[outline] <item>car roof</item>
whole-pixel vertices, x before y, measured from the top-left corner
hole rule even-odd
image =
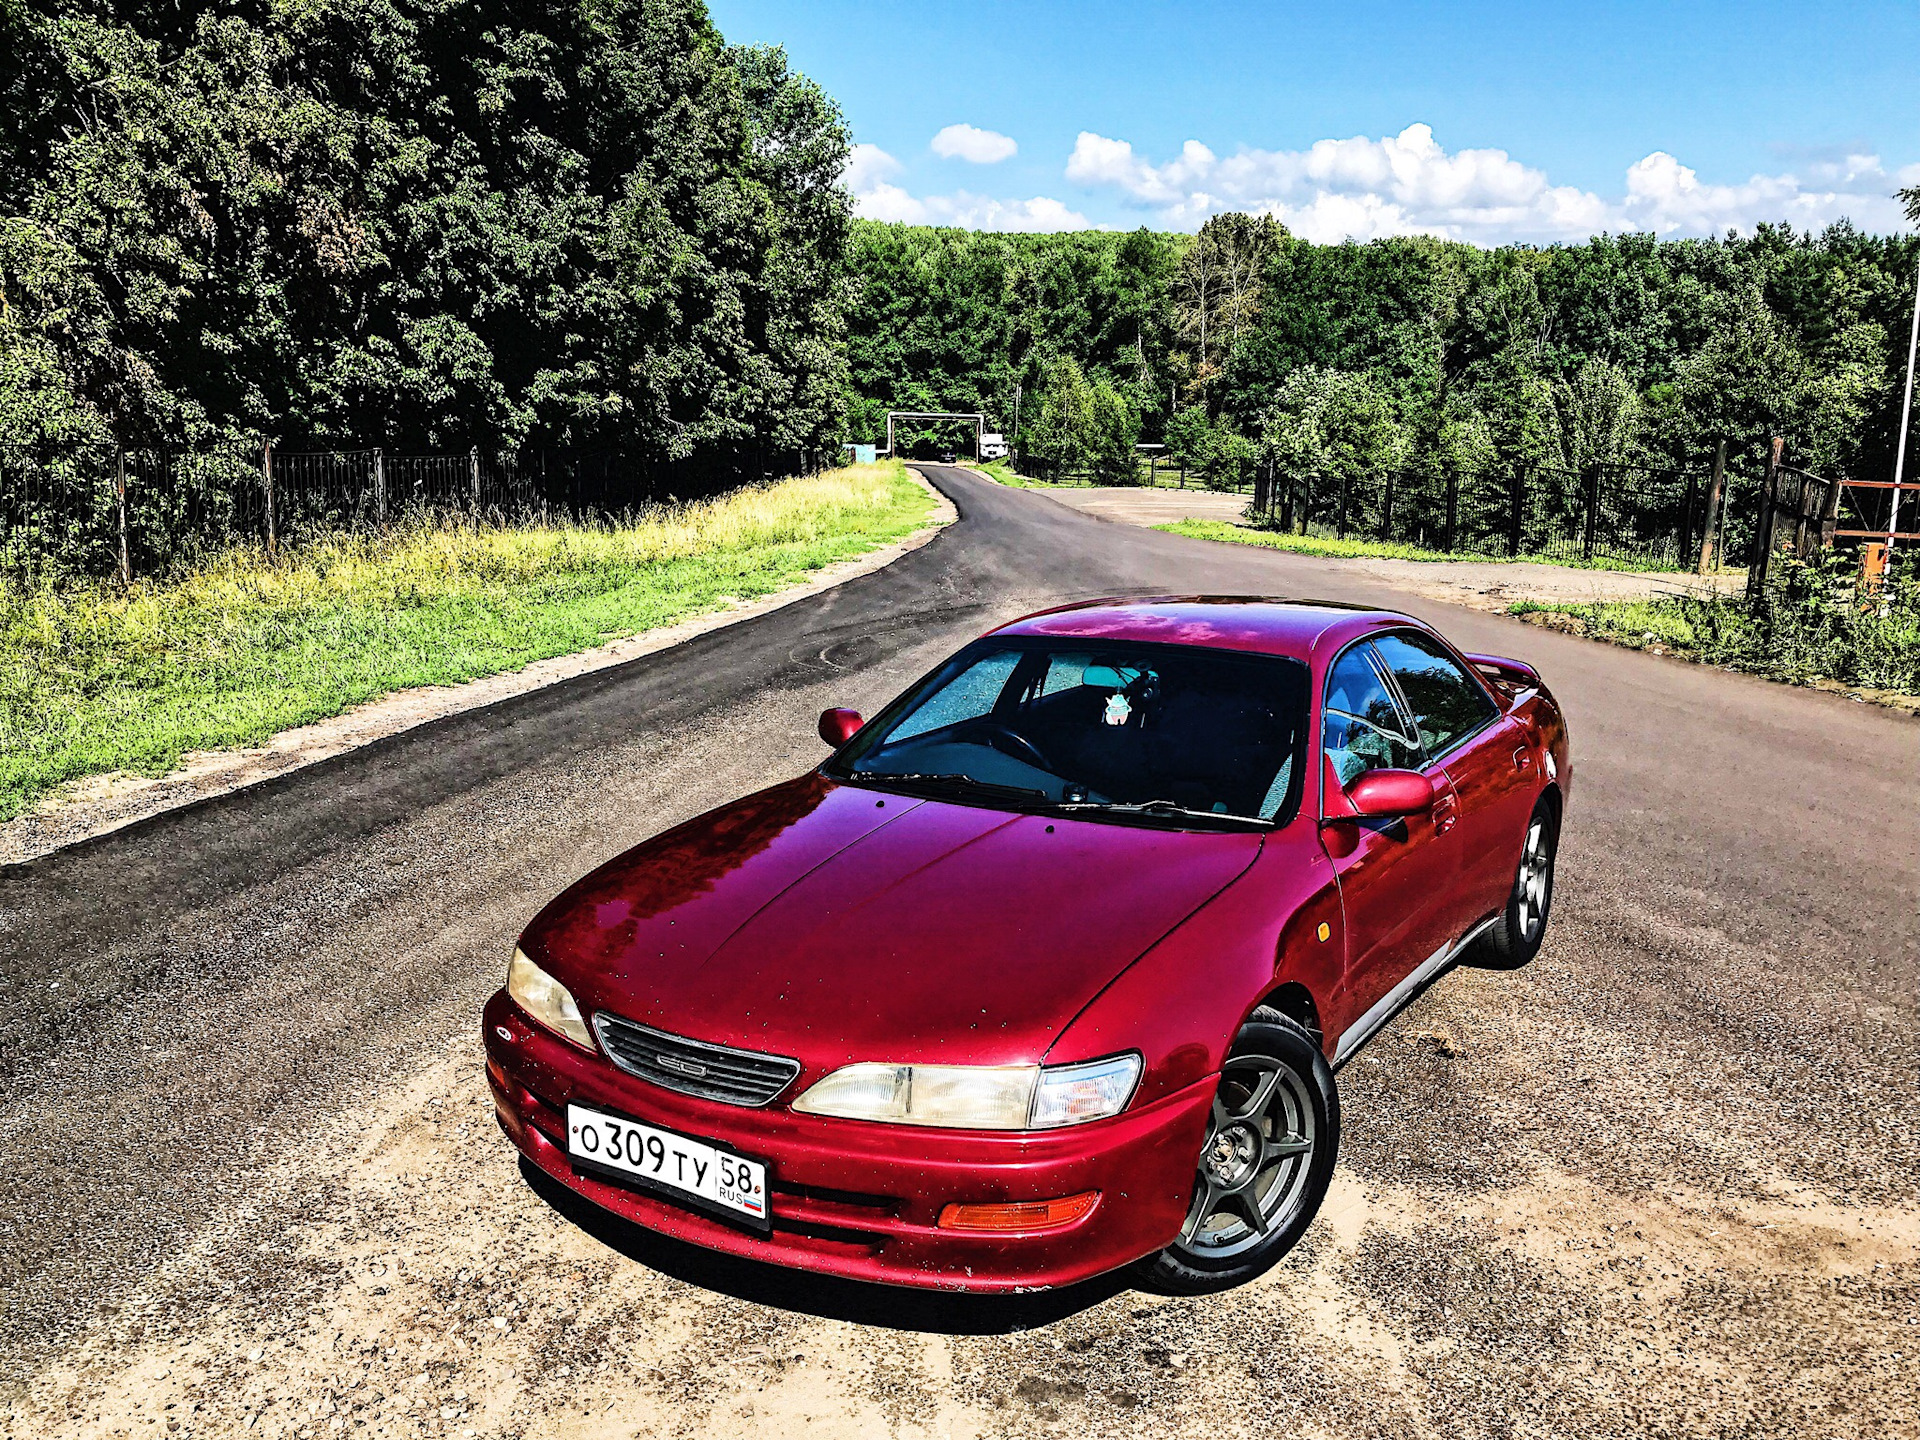
[[[1337,647],[1362,634],[1397,625],[1427,626],[1400,612],[1329,601],[1262,597],[1189,595],[1111,598],[1085,601],[1036,612],[987,633],[994,635],[1064,637],[1170,643],[1245,651],[1310,661],[1321,646]]]

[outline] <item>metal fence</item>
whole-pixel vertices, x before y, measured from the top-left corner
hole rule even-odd
[[[214,550],[249,541],[271,549],[311,535],[378,528],[413,513],[456,514],[484,524],[528,518],[602,519],[812,468],[812,457],[792,452],[747,451],[723,464],[653,466],[615,453],[555,449],[496,456],[479,452],[424,454],[383,450],[293,451],[267,446],[251,451],[94,450],[44,464],[0,467],[0,572],[18,575],[153,575],[177,569]]]
[[[1762,486],[1760,479],[1705,462],[1695,471],[1595,463],[1579,470],[1543,465],[1498,465],[1477,470],[1436,465],[1410,467],[1362,478],[1290,473],[1265,464],[1248,465],[1238,475],[1203,477],[1171,457],[1147,456],[1139,464],[1138,484],[1247,494],[1251,520],[1287,531],[1406,544],[1435,551],[1509,557],[1531,555],[1562,562],[1600,560],[1692,569],[1699,563],[1710,522],[1715,527],[1713,555],[1738,564],[1749,560]],[[1094,480],[1090,472],[1029,459],[1022,470],[1055,483]]]
[[[1602,559],[1688,569],[1697,562],[1708,519],[1709,473],[1598,463],[1576,470],[1552,466],[1513,464],[1474,471],[1450,466],[1413,467],[1363,479],[1269,472],[1257,475],[1250,514],[1279,529],[1407,544],[1436,551],[1509,557],[1531,555],[1562,562]]]

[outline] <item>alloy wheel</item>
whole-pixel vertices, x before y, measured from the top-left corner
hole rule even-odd
[[[1530,824],[1516,881],[1514,899],[1516,921],[1522,943],[1530,946],[1535,942],[1544,923],[1552,871],[1552,856],[1545,819],[1537,814]]]
[[[1220,1259],[1249,1250],[1295,1217],[1306,1190],[1316,1135],[1308,1082],[1283,1061],[1262,1054],[1247,1054],[1227,1059],[1201,1152],[1194,1198],[1177,1244],[1193,1255]]]

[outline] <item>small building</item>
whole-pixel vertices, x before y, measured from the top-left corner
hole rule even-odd
[[[877,454],[877,447],[872,444],[849,443],[842,446],[844,457],[850,464],[876,464]]]
[[[979,458],[986,461],[1004,458],[1008,455],[1008,447],[1002,434],[994,432],[981,433],[979,440]]]

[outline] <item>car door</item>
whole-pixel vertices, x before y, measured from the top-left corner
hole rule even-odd
[[[1504,905],[1512,886],[1530,808],[1532,752],[1518,726],[1504,715],[1477,676],[1432,635],[1404,629],[1375,638],[1374,645],[1398,691],[1425,752],[1441,764],[1452,782],[1457,807],[1458,875],[1456,891],[1445,911],[1452,934],[1460,935]]]
[[[1324,780],[1322,840],[1339,880],[1347,944],[1346,981],[1338,1024],[1350,1028],[1448,940],[1452,898],[1457,888],[1459,847],[1453,834],[1451,781],[1442,767],[1430,763],[1413,735],[1410,720],[1371,645],[1363,639],[1345,650],[1328,670],[1322,710],[1321,763]],[[1390,821],[1341,819],[1342,789],[1360,775],[1377,768],[1417,769],[1433,779],[1438,797],[1432,811]]]

